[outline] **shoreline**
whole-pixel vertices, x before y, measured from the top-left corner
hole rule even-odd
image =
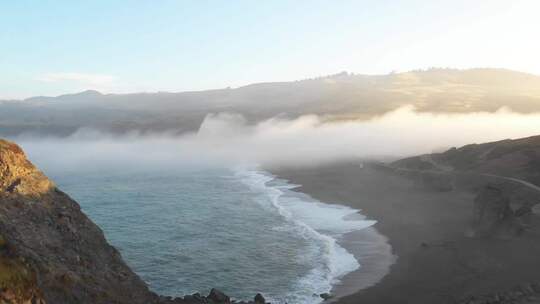
[[[319,293],[314,293],[313,296],[321,297],[326,303],[334,302],[338,299],[355,293],[360,289],[374,285],[389,272],[390,265],[394,263],[396,259],[392,252],[392,248],[388,243],[388,239],[371,226],[367,226],[353,231],[341,233],[336,231],[319,231],[319,228],[313,227],[308,223],[302,223],[325,238],[329,238],[333,239],[335,243],[349,254],[360,264],[357,269],[351,270],[344,275],[335,278],[338,282],[330,282],[330,290]],[[267,170],[263,170],[258,173],[270,177],[273,183],[279,183],[276,185],[270,185],[266,182],[265,187],[276,189],[281,192],[278,199],[289,199],[292,197],[308,203],[320,204],[324,206],[329,206],[333,205],[341,207],[347,207],[352,212],[340,218],[341,221],[354,223],[355,222],[362,223],[372,221],[361,213],[361,210],[342,204],[331,203],[314,198],[310,194],[297,190],[301,186],[291,182],[276,175]],[[278,209],[287,208],[275,202]],[[332,296],[327,299],[323,298],[326,293]],[[311,206],[316,209],[321,207]],[[279,184],[284,183],[284,186]]]
[[[363,168],[357,163],[348,162],[315,167],[278,168],[268,169],[272,174],[301,186],[293,190],[307,194],[320,201],[348,206],[359,210],[368,218],[378,222],[372,227],[388,238],[392,251],[399,258],[390,268],[390,272],[376,284],[348,295],[338,296],[332,302],[340,304],[372,303],[377,304],[404,304],[461,303],[466,297],[506,293],[521,285],[540,281],[540,259],[540,232],[540,217],[531,217],[531,227],[536,229],[517,238],[509,239],[475,239],[465,236],[471,224],[474,194],[463,191],[451,191],[445,192],[423,189],[414,185],[412,180],[369,168]],[[361,288],[361,284],[355,283],[353,278],[345,276],[342,280]],[[359,260],[366,270],[366,261]],[[362,266],[356,274],[361,277]]]
[[[389,273],[391,267],[399,258],[392,253],[392,248],[388,241],[388,238],[383,235],[372,226],[344,235],[342,239],[338,240],[338,243],[355,257],[360,264],[360,268],[349,273],[342,277],[339,283],[333,286],[331,292],[332,297],[326,303],[333,303],[338,302],[341,298],[352,295],[363,289],[367,288],[376,284],[385,276]]]
[[[373,225],[362,229],[346,233],[336,239],[336,243],[353,255],[360,265],[358,269],[351,271],[340,278],[338,283],[332,285],[330,292],[331,297],[324,300],[324,303],[335,303],[345,297],[350,296],[364,289],[372,286],[376,284],[390,272],[390,267],[397,261],[398,257],[394,254],[388,238],[377,230]],[[302,198],[307,196],[309,200],[315,200],[324,204],[350,207],[358,211],[348,216],[343,220],[355,220],[352,218],[357,216],[363,218],[360,220],[374,220],[363,214],[361,209],[346,203],[322,200],[303,190],[303,186],[287,179],[277,174],[274,174],[272,170],[263,170],[269,173],[273,178],[284,181],[295,186],[287,190]]]

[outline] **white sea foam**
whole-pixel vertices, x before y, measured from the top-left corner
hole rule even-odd
[[[323,302],[321,298],[317,295],[330,292],[333,285],[338,283],[341,278],[347,274],[358,269],[360,265],[356,258],[344,248],[340,246],[338,241],[343,234],[369,227],[375,223],[360,215],[358,210],[345,206],[321,203],[306,195],[290,191],[298,186],[290,184],[283,180],[279,180],[269,173],[254,169],[237,168],[236,175],[252,190],[264,194],[271,206],[292,225],[294,233],[298,233],[311,244],[303,256],[298,258],[304,260],[299,262],[310,266],[311,270],[304,276],[297,281],[292,293],[287,296],[287,301],[291,303],[312,304]],[[276,229],[284,229],[284,227],[276,227]]]

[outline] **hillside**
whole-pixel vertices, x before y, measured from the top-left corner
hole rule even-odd
[[[464,146],[460,148],[453,148],[445,152],[419,156],[405,159],[392,163],[396,167],[425,170],[428,169],[436,170],[463,171],[495,175],[519,179],[540,186],[540,135],[531,137],[512,140],[509,139],[505,140],[481,144],[472,144]]]
[[[502,107],[508,107],[515,111],[527,113],[540,111],[540,76],[499,69],[474,69],[466,70],[444,69],[425,70],[383,75],[362,75],[343,73],[330,76],[299,81],[255,84],[233,89],[224,89],[194,92],[169,93],[104,94],[94,91],[88,91],[55,97],[35,97],[18,101],[0,101],[0,136],[14,136],[25,133],[67,136],[84,127],[115,133],[123,133],[131,131],[150,132],[166,131],[179,133],[197,130],[207,113],[234,112],[244,115],[250,123],[284,114],[289,117],[296,117],[305,114],[318,114],[330,119],[367,119],[406,105],[414,105],[418,111],[443,112],[462,112],[495,111]]]

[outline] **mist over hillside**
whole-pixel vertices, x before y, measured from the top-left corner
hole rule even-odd
[[[494,112],[503,107],[519,113],[540,112],[540,76],[500,69],[431,69],[427,70],[374,76],[344,73],[318,78],[291,82],[259,83],[234,89],[230,88],[195,92],[166,93],[103,94],[94,90],[55,97],[33,97],[28,99],[0,101],[0,136],[12,137],[25,134],[56,136],[70,136],[82,128],[89,128],[113,134],[122,134],[134,131],[142,133],[165,132],[179,134],[197,130],[208,114],[225,112],[242,114],[248,124],[254,124],[278,116],[292,119],[309,114],[319,115],[323,120],[369,119],[410,104],[419,112],[450,113]]]

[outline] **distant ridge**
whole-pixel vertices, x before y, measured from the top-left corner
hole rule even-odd
[[[371,77],[385,77],[393,75],[400,75],[426,73],[433,75],[433,73],[447,74],[450,73],[489,73],[498,72],[510,74],[514,77],[520,74],[521,78],[532,78],[530,79],[540,78],[540,75],[503,68],[473,68],[469,69],[447,68],[431,67],[433,68],[409,70],[411,71],[397,72],[393,71],[387,74],[366,74],[343,71],[338,73],[314,77],[288,81],[283,81],[261,82],[248,84],[234,88],[229,87],[225,88],[210,89],[206,89],[190,91],[168,91],[146,92],[112,93],[107,93],[107,94],[91,89],[79,92],[63,94],[55,96],[46,96],[42,95],[19,99],[0,100],[0,102],[5,101],[26,101],[38,98],[55,98],[72,97],[90,95],[96,96],[103,95],[124,95],[153,94],[175,94],[229,90],[240,89],[250,87],[262,86],[276,84],[284,84],[309,81],[318,81],[316,80],[362,77],[368,78]]]
[[[86,90],[81,92],[69,94],[60,95],[55,97],[43,96],[38,96],[27,98],[23,100],[24,102],[43,101],[43,100],[52,101],[67,99],[78,100],[76,99],[85,98],[94,98],[98,97],[103,96],[103,94],[96,90]]]
[[[345,72],[321,77],[289,82],[273,82],[253,84],[233,89],[229,88],[212,90],[172,93],[165,92],[153,93],[105,94],[92,90],[53,97],[34,97],[19,101],[0,101],[0,136],[15,136],[25,133],[58,136],[68,136],[80,128],[92,128],[105,132],[120,134],[132,131],[145,132],[166,132],[179,133],[197,130],[206,114],[220,112],[234,112],[245,116],[248,122],[252,123],[283,114],[292,118],[307,114],[321,115],[328,119],[367,119],[406,105],[413,105],[418,111],[441,113],[493,112],[504,106],[520,113],[540,112],[540,76],[503,69],[489,69],[483,68],[466,70],[435,68],[431,69],[381,75],[364,75]]]

